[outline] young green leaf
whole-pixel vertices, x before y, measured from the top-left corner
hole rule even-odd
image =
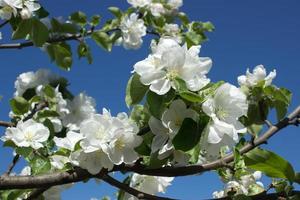
[[[98,31],[94,32],[91,36],[92,38],[96,43],[98,45],[104,49],[108,51],[111,51],[112,47],[112,45],[109,35],[105,32],[101,31]]]
[[[257,148],[253,150],[244,155],[244,159],[246,166],[252,169],[256,170],[261,171],[270,177],[287,179],[291,182],[293,182],[295,177],[295,173],[293,168],[291,164],[287,161],[278,155],[270,151],[264,150]]]
[[[16,97],[10,100],[10,105],[14,114],[19,115],[20,115],[24,114],[28,112],[30,106],[27,100],[22,97]]]
[[[140,81],[140,77],[139,75],[135,73],[136,74],[132,75],[128,82],[126,90],[126,96],[125,100],[128,107],[129,107],[138,103],[143,99],[148,89],[148,86],[143,85]]]
[[[35,46],[39,47],[43,46],[44,43],[48,40],[49,36],[49,32],[47,26],[41,22],[37,19],[33,19],[32,24],[31,38]]]

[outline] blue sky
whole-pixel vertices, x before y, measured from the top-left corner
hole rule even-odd
[[[214,81],[224,80],[237,85],[236,76],[245,73],[247,67],[251,68],[262,63],[268,70],[277,69],[277,77],[274,82],[277,86],[286,87],[293,92],[293,97],[291,109],[295,108],[300,102],[300,82],[299,78],[300,70],[300,14],[299,9],[300,1],[296,0],[267,0],[263,1],[259,0],[246,1],[234,0],[185,0],[182,10],[189,14],[192,20],[212,21],[216,28],[215,32],[209,34],[209,41],[202,45],[201,56],[210,56],[213,61],[213,67],[208,76]],[[71,72],[65,72],[50,63],[46,54],[35,48],[29,48],[22,50],[0,50],[1,69],[0,76],[0,94],[4,97],[0,103],[0,120],[8,120],[8,102],[14,92],[14,82],[17,75],[23,72],[35,70],[39,68],[48,68],[67,78],[71,84],[71,90],[76,94],[83,90],[97,100],[97,107],[100,112],[103,107],[109,108],[114,114],[127,110],[124,100],[126,84],[134,64],[148,55],[149,39],[146,39],[142,48],[137,51],[127,51],[120,47],[114,48],[112,53],[105,52],[92,44],[94,60],[93,65],[88,65],[85,60],[75,61]],[[206,173],[200,176],[193,176],[178,178],[168,190],[167,195],[181,199],[196,199],[209,198],[214,190],[220,189],[222,184],[214,173]],[[105,10],[109,6],[118,6],[124,8],[128,6],[125,0],[53,0],[49,1],[41,0],[40,2],[48,9],[53,16],[66,16],[75,10],[82,10],[89,15],[100,13],[104,20],[112,16]],[[300,164],[297,156],[300,152],[297,138],[300,130],[291,126],[270,140],[269,144],[265,147],[274,151],[291,162],[297,171],[300,171]],[[70,189],[63,192],[62,199],[88,199],[113,194],[113,188],[103,183],[97,185],[92,181],[86,184],[79,184]],[[0,153],[1,164],[0,173],[5,170],[12,157],[11,150],[1,148]],[[2,37],[7,38],[8,34],[5,30]],[[5,133],[2,128],[0,134]],[[272,122],[276,120],[271,117]]]

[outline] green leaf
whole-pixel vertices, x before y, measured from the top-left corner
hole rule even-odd
[[[44,94],[48,97],[53,98],[55,98],[55,92],[54,87],[53,89],[50,85],[46,85],[43,89]]]
[[[185,151],[191,150],[199,141],[201,136],[201,132],[198,131],[198,124],[193,119],[189,118],[185,118],[183,121],[181,126],[178,132],[172,141],[173,144],[176,150],[180,150]]]
[[[116,18],[121,19],[121,18],[123,14],[121,10],[117,7],[109,7],[108,9]]]
[[[19,115],[20,115],[24,114],[28,112],[30,106],[27,100],[26,100],[22,97],[16,97],[10,100],[10,105],[14,114]]]
[[[160,119],[163,111],[164,111],[170,102],[175,98],[175,94],[174,90],[170,90],[167,94],[163,95],[159,95],[151,91],[148,91],[146,100],[149,111],[155,118]]]
[[[185,36],[188,47],[188,48],[194,45],[198,45],[202,43],[203,41],[203,39],[202,35],[198,34],[197,33],[193,31],[188,31],[190,32],[187,32]]]
[[[44,7],[41,7],[41,8],[34,12],[36,16],[40,19],[45,18],[49,16],[49,12],[47,10],[46,11]]]
[[[125,98],[126,104],[128,107],[138,104],[144,97],[148,89],[148,86],[143,85],[140,81],[140,76],[136,73],[133,75],[132,75],[128,82],[126,90],[126,96]]]
[[[72,53],[70,48],[71,47],[66,44],[62,43],[60,44],[50,45],[46,48],[48,48],[48,53],[51,59],[55,60],[56,64],[63,69],[68,71],[69,70],[70,70],[72,63]]]
[[[59,115],[56,111],[48,110],[43,110],[38,112],[38,116],[36,116],[40,119],[41,118],[56,117],[59,117]]]
[[[32,24],[33,20],[31,19],[24,19],[26,20],[22,20],[19,24],[17,30],[13,32],[12,39],[16,40],[17,39],[22,39],[26,37],[27,35],[31,33],[32,28]]]
[[[16,150],[16,153],[22,156],[26,159],[28,160],[28,159],[31,155],[33,151],[32,148],[28,147],[18,147],[14,150]]]
[[[75,12],[71,14],[70,19],[72,21],[80,25],[81,26],[82,26],[86,25],[87,21],[87,17],[86,17],[85,13],[84,13],[80,11],[76,12]]]
[[[99,25],[101,17],[99,16],[101,15],[95,15],[93,16],[92,16],[90,24],[95,27],[95,26]]]
[[[211,22],[205,22],[203,23],[202,24],[203,28],[207,31],[211,32],[214,31],[215,27],[214,26]]]
[[[49,171],[51,168],[50,160],[48,158],[44,158],[39,156],[35,156],[30,162],[31,170],[32,168],[32,173],[33,175],[42,174]]]
[[[270,177],[287,179],[292,182],[293,182],[295,177],[295,173],[293,168],[290,163],[278,155],[270,151],[264,150],[257,148],[253,150],[244,155],[244,158],[246,166],[252,169],[256,170],[261,171]]]
[[[89,64],[92,64],[93,59],[91,53],[89,46],[86,43],[82,42],[78,45],[77,51],[77,55],[78,53],[79,58],[84,57],[86,57],[88,61]]]
[[[186,14],[182,12],[179,12],[178,15],[179,20],[180,19],[183,24],[183,25],[187,26],[189,22],[189,20]]]
[[[49,36],[49,32],[47,26],[41,22],[37,19],[35,19],[32,21],[32,25],[31,38],[35,46],[39,47],[43,46],[44,43],[48,40]]]
[[[105,32],[101,31],[98,31],[94,32],[91,36],[92,38],[96,43],[98,45],[104,49],[108,51],[111,51],[112,47],[112,45],[109,35]]]
[[[186,100],[194,103],[198,103],[203,101],[203,98],[196,94],[192,92],[188,91],[182,91],[184,92],[179,92],[179,94],[182,98]]]

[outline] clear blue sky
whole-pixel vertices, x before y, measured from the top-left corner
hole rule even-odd
[[[292,102],[291,109],[295,108],[300,102],[300,82],[299,78],[300,70],[300,0],[267,0],[263,1],[259,0],[246,1],[236,0],[184,0],[183,10],[189,14],[190,18],[195,20],[212,21],[216,27],[216,32],[209,34],[210,40],[203,45],[201,52],[201,56],[210,56],[213,60],[213,67],[208,76],[214,81],[224,80],[237,85],[236,76],[245,73],[247,67],[253,67],[259,64],[264,64],[270,70],[276,67],[278,75],[274,82],[276,85],[289,88],[294,94]],[[71,89],[75,94],[84,91],[97,100],[97,107],[99,111],[104,107],[109,108],[114,114],[121,111],[127,111],[124,101],[126,84],[134,63],[144,58],[148,55],[149,40],[146,40],[142,48],[137,51],[127,51],[120,47],[114,48],[112,53],[107,53],[92,44],[94,60],[93,65],[88,65],[85,60],[80,61],[76,59],[71,72],[64,72],[49,62],[47,55],[35,48],[29,48],[22,50],[9,50],[0,52],[1,67],[0,78],[0,94],[4,97],[0,104],[0,120],[8,120],[8,102],[14,91],[14,83],[16,76],[22,72],[44,68],[49,68],[59,74],[68,78],[71,84]],[[178,178],[168,190],[167,195],[181,199],[196,199],[209,198],[214,190],[221,188],[221,183],[215,173],[206,173],[201,176],[194,176]],[[66,16],[73,11],[81,10],[90,15],[100,13],[105,20],[111,16],[105,9],[109,6],[118,6],[124,8],[128,6],[125,0],[53,0],[49,1],[41,0],[40,2],[48,9],[53,16]],[[299,129],[292,127],[283,131],[275,137],[271,139],[266,148],[273,150],[291,162],[297,171],[300,171],[299,154]],[[79,200],[113,194],[112,188],[103,183],[97,185],[91,180],[89,184],[79,184],[64,192],[62,196],[64,200],[69,199]],[[0,149],[0,156],[1,163],[0,168],[1,173],[5,170],[12,157],[10,149]],[[6,31],[2,37],[7,38]],[[0,134],[5,133],[2,128]]]

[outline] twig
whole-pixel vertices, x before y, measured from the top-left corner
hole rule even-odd
[[[20,156],[19,154],[16,154],[13,159],[12,162],[8,168],[7,172],[3,175],[9,176],[15,166],[19,160]]]
[[[137,190],[131,187],[126,184],[122,183],[108,175],[104,175],[102,178],[102,180],[113,186],[114,186],[136,197],[139,199],[156,200],[173,200],[175,199],[165,197],[161,197],[153,195],[148,194]]]
[[[9,20],[7,20],[5,21],[0,24],[0,28],[4,27],[5,25],[9,23]]]
[[[0,126],[5,127],[12,127],[15,125],[13,123],[4,121],[0,121]]]
[[[50,188],[48,187],[44,188],[41,188],[37,189],[30,193],[30,195],[24,200],[34,200],[36,199],[41,195],[47,190]]]

